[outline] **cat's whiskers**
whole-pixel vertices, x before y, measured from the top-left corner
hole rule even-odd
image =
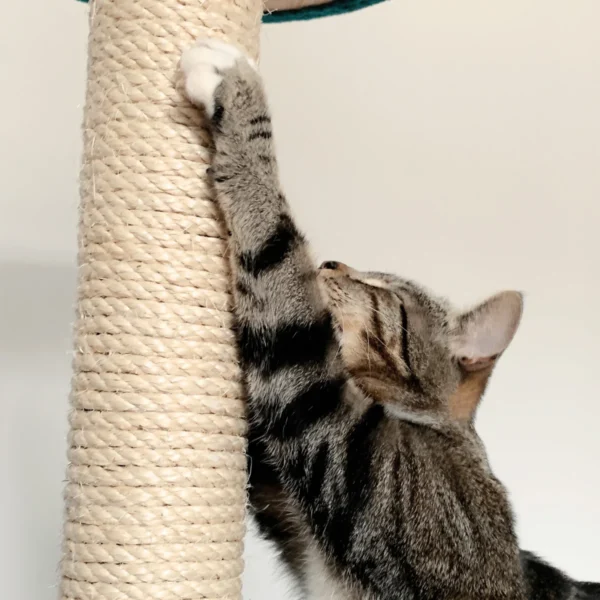
[[[366,352],[367,356],[367,360],[369,372],[371,371],[371,354],[370,349],[371,351],[370,344],[369,333],[368,329],[365,329],[366,339],[366,343],[367,347]]]

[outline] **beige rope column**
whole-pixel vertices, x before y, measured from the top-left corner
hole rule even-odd
[[[206,179],[208,138],[199,113],[184,99],[178,65],[181,53],[198,35],[209,33],[238,43],[256,56],[262,3],[258,0],[96,0],[92,3],[80,228],[79,283],[64,544],[61,593],[63,599],[100,600],[180,600],[240,598],[246,491],[244,419],[232,332],[224,236]]]

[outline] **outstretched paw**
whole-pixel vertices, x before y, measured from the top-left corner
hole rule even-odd
[[[212,118],[215,112],[216,104],[216,93],[227,72],[232,69],[239,63],[248,63],[255,69],[255,63],[236,47],[223,41],[212,38],[204,37],[197,40],[194,46],[184,52],[181,61],[181,66],[185,79],[185,89],[189,98],[194,104],[204,107],[207,115]]]

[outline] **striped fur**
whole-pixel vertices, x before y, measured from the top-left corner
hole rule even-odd
[[[342,265],[329,263],[316,270],[302,233],[296,227],[279,184],[273,147],[271,121],[260,79],[252,66],[233,49],[231,66],[223,56],[223,45],[200,41],[201,52],[184,59],[189,96],[211,114],[215,144],[213,175],[218,199],[230,231],[238,346],[248,397],[251,500],[254,515],[264,534],[275,542],[308,598],[419,600],[518,600],[526,598],[568,598],[572,583],[558,571],[552,571],[561,595],[548,592],[544,563],[518,549],[511,510],[503,487],[490,471],[482,445],[473,428],[473,415],[497,356],[460,355],[470,324],[508,305],[503,349],[514,333],[520,316],[520,296],[501,297],[463,316],[412,282],[379,273],[358,273]],[[208,80],[215,90],[201,89],[203,73],[209,72]]]

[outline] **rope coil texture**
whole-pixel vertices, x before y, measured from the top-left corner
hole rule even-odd
[[[233,336],[225,236],[206,176],[211,142],[201,114],[184,97],[178,65],[181,52],[203,33],[235,42],[256,57],[262,8],[261,0],[96,0],[91,5],[87,99],[84,120],[84,162],[82,170],[78,304],[70,425],[61,595],[63,600],[212,600],[241,598],[242,551],[246,497],[245,421]]]

